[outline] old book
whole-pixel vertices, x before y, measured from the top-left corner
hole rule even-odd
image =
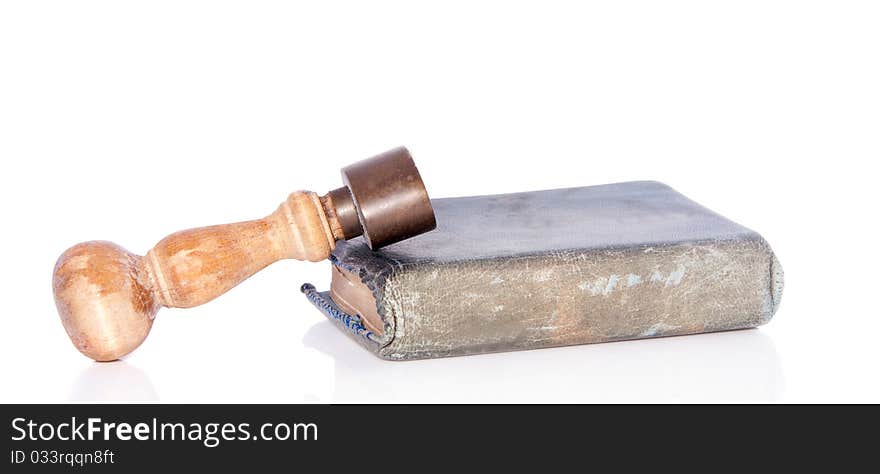
[[[397,360],[438,357],[751,328],[767,323],[778,309],[784,274],[769,245],[760,235],[701,206],[659,182],[632,182],[606,185],[500,195],[434,199],[438,230],[373,252],[360,239],[340,243],[331,256],[333,275],[330,292],[319,292],[310,283],[302,286],[305,295],[344,331],[380,357]]]

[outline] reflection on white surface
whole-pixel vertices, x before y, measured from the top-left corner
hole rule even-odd
[[[335,359],[335,377],[334,402],[566,402],[579,403],[602,402],[772,402],[779,400],[784,384],[781,366],[772,338],[758,330],[749,330],[656,339],[407,362],[391,362],[380,360],[349,339],[329,322],[325,321],[312,327],[304,338],[304,343]]]
[[[152,365],[154,375],[162,373],[164,402],[245,402],[426,403],[435,402],[514,403],[569,402],[573,403],[728,402],[779,402],[785,384],[780,360],[771,337],[757,329],[710,334],[406,362],[386,362],[369,353],[326,320],[311,326],[302,340],[307,350],[281,347],[271,358],[223,359],[218,356],[200,360],[177,360],[172,366]],[[158,400],[157,392],[148,374],[125,361],[91,364],[75,378],[68,398],[72,401],[100,402],[113,401],[138,402]],[[199,373],[199,383],[190,383],[194,372]],[[207,370],[205,364],[219,370]]]
[[[154,401],[158,400],[157,394],[149,377],[145,372],[123,361],[97,362],[92,364],[80,373],[74,382],[70,396],[70,401],[96,402],[119,401]]]

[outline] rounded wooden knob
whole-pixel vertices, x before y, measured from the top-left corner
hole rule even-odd
[[[63,324],[71,340],[80,352],[97,361],[113,361],[127,354],[139,346],[147,337],[159,306],[153,295],[141,258],[110,242],[93,241],[75,245],[62,254],[55,267],[53,283],[56,304]]]

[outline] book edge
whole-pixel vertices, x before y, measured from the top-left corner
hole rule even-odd
[[[742,237],[721,239],[703,239],[666,244],[670,247],[678,247],[713,244],[752,242],[757,244],[759,251],[767,254],[770,264],[765,275],[756,275],[756,278],[767,278],[767,290],[761,303],[764,309],[758,323],[750,327],[758,327],[769,323],[778,311],[784,287],[784,274],[781,264],[766,239],[756,232],[749,230]],[[392,327],[394,332],[386,332],[385,337],[386,341],[378,347],[376,355],[387,360],[413,360],[427,358],[404,351],[395,350],[395,342],[399,339],[397,318],[406,318],[406,314],[397,314],[393,304],[385,300],[385,289],[388,284],[403,276],[404,272],[428,270],[432,268],[455,265],[462,262],[450,261],[435,262],[429,261],[416,261],[403,264],[398,262],[396,266],[384,275],[381,281],[381,299],[377,297],[377,309],[380,316],[386,323],[386,330]],[[642,251],[647,248],[659,245],[646,245],[614,247],[599,249],[589,249],[584,251],[568,250],[573,255],[588,255],[593,253],[609,251]],[[510,258],[540,258],[552,255],[558,256],[560,252],[554,251]],[[468,262],[502,260],[508,260],[509,258],[491,257],[480,259],[469,259]],[[623,340],[634,340],[643,339],[648,337],[634,337]],[[746,325],[738,329],[747,329]],[[595,343],[611,342],[613,341],[602,341]],[[469,355],[469,353],[463,353],[459,355]]]

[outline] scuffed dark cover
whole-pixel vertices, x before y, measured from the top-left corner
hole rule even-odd
[[[342,324],[343,328],[381,356],[392,359],[423,358],[746,328],[766,323],[776,311],[782,289],[782,271],[767,243],[756,233],[702,207],[659,182],[630,182],[606,185],[522,193],[432,200],[438,223],[437,230],[373,252],[360,239],[339,243],[331,258],[333,263],[357,274],[374,293],[379,313],[385,323],[385,335],[364,337]],[[312,289],[308,297],[337,323],[344,319],[327,311],[333,301]]]

